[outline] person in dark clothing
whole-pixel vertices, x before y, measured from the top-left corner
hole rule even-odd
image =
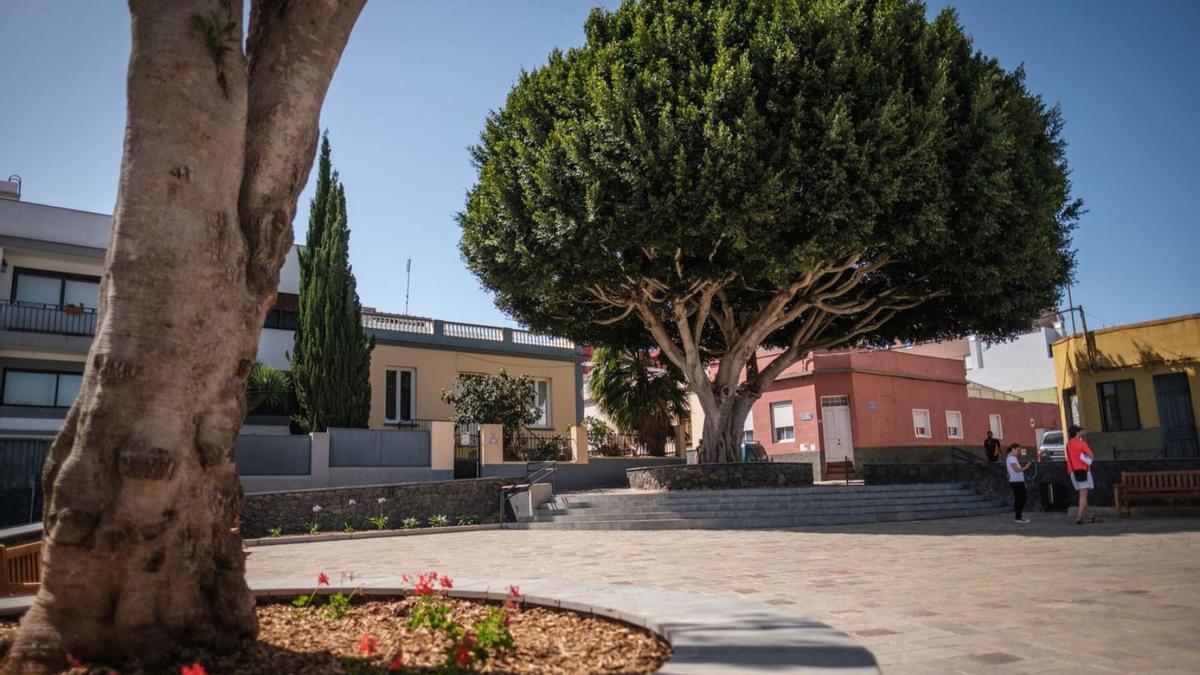
[[[999,460],[1001,455],[1000,450],[1000,442],[993,437],[993,433],[989,429],[984,444],[985,454],[988,460],[989,461],[994,462]]]
[[[1015,522],[1021,524],[1029,524],[1029,520],[1023,516],[1023,509],[1027,502],[1027,493],[1024,472],[1029,469],[1030,463],[1021,464],[1019,457],[1021,447],[1019,443],[1014,443],[1009,446],[1006,461],[1006,468],[1008,473],[1009,483],[1013,493],[1014,500]]]

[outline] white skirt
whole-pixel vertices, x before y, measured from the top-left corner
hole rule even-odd
[[[1092,473],[1088,470],[1086,478],[1084,481],[1079,481],[1075,478],[1073,472],[1071,475],[1071,482],[1076,490],[1085,489],[1090,489],[1094,488]]]

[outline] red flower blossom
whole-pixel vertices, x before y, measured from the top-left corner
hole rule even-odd
[[[182,666],[180,670],[181,675],[207,675],[206,671],[198,661],[190,666]]]
[[[508,589],[509,596],[514,599],[520,597],[520,591],[518,585],[510,585]]]
[[[321,571],[318,576],[317,580],[319,585],[329,585],[329,579],[325,572]]]
[[[403,648],[399,648],[389,661],[387,668],[388,671],[398,671],[402,670],[404,663],[403,652]]]
[[[360,640],[358,647],[360,653],[369,656],[377,654],[378,640],[369,634],[364,634]]]
[[[466,667],[471,661],[473,655],[470,650],[464,645],[460,645],[456,648],[455,657],[456,665],[460,668]]]
[[[453,585],[452,579],[447,576],[442,575],[438,581],[439,585],[443,588],[448,589],[452,589]]]
[[[414,585],[414,593],[419,596],[428,596],[434,594],[434,585],[438,578],[437,572],[429,572],[420,575]]]
[[[462,644],[467,647],[473,649],[477,644],[477,637],[473,631],[467,630],[462,639]]]

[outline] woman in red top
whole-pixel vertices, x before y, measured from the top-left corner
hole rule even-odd
[[[1068,429],[1069,438],[1066,448],[1067,469],[1071,476],[1072,483],[1079,493],[1079,502],[1076,523],[1083,525],[1087,506],[1088,490],[1094,487],[1091,466],[1093,462],[1093,452],[1080,435],[1082,428],[1076,425],[1071,425]],[[1093,515],[1088,518],[1088,522],[1099,522],[1099,518]]]

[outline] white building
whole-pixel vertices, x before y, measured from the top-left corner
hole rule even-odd
[[[56,433],[80,389],[85,360],[95,332],[100,280],[111,232],[111,219],[109,215],[20,201],[14,190],[0,190],[0,438],[50,438]],[[258,360],[284,370],[291,370],[284,353],[292,349],[299,281],[298,259],[294,247],[282,268],[279,297],[266,322],[260,341]],[[287,415],[256,419],[252,416],[244,433],[287,433]]]

